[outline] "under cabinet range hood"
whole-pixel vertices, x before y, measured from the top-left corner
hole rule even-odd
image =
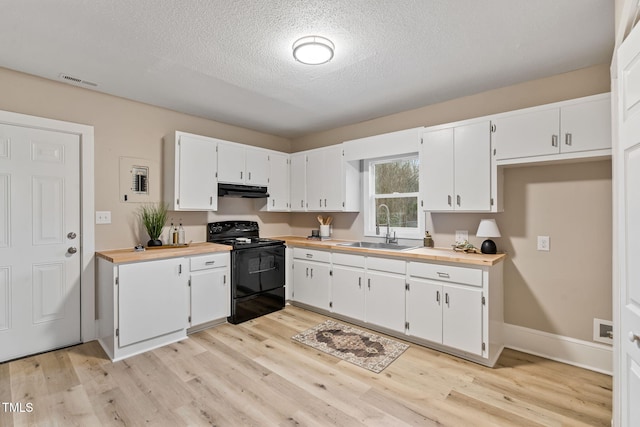
[[[255,198],[268,198],[269,195],[267,191],[267,187],[259,186],[254,186],[238,184],[234,184],[218,183],[218,197],[232,197]]]

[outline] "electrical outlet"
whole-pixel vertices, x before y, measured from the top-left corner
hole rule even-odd
[[[96,224],[110,224],[111,222],[111,211],[96,211]]]
[[[611,321],[594,318],[593,325],[593,340],[599,342],[609,344],[613,344],[613,326]]]
[[[537,250],[540,251],[550,251],[550,237],[548,236],[537,236]]]
[[[468,241],[468,231],[466,230],[456,230],[455,233],[455,241],[456,243],[461,242]]]

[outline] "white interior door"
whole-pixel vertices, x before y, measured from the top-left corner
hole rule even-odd
[[[616,235],[619,265],[619,297],[620,323],[615,337],[617,349],[619,355],[617,371],[618,376],[616,389],[621,409],[621,426],[640,426],[640,346],[640,262],[640,184],[640,26],[636,26],[617,51],[618,70],[617,74],[618,88],[618,143],[614,151],[615,167],[617,223]]]
[[[10,125],[0,124],[0,361],[48,350],[80,342],[80,161],[79,154],[80,143],[78,135]]]

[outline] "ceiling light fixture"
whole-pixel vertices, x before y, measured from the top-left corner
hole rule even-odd
[[[293,55],[296,60],[304,64],[311,65],[318,65],[328,62],[333,58],[335,46],[329,39],[319,36],[306,36],[297,40],[293,45]]]

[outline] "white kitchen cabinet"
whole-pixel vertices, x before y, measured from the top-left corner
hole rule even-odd
[[[578,157],[586,157],[590,151],[595,155],[599,155],[598,151],[611,149],[611,127],[610,94],[603,94],[515,111],[496,116],[493,120],[495,127],[492,137],[495,159],[500,162],[511,159],[534,158],[545,161],[545,156],[558,156],[559,159],[577,157],[576,153],[582,153]]]
[[[266,210],[271,211],[290,211],[290,168],[289,155],[282,153],[270,152],[268,156],[269,168],[268,190],[269,194],[266,205]]]
[[[218,143],[218,182],[264,186],[268,186],[269,171],[268,152],[265,150],[254,148],[241,144],[226,141]]]
[[[411,278],[409,282],[409,288],[407,295],[409,334],[466,352],[477,355],[482,355],[483,320],[482,311],[482,289],[462,286],[444,285],[440,282],[416,278]]]
[[[306,153],[302,152],[293,154],[290,157],[290,211],[306,211],[306,206],[307,202],[306,195]]]
[[[348,162],[344,161],[341,144],[303,152],[306,156],[306,199],[305,206],[307,211],[360,211],[360,174],[358,162]]]
[[[490,121],[483,120],[478,122],[426,131],[423,135],[420,160],[421,168],[421,190],[424,209],[428,211],[458,211],[473,212],[492,211],[491,184],[491,156]]]
[[[218,253],[190,257],[190,270],[189,289],[190,313],[189,320],[192,327],[214,321],[224,319],[230,315],[231,296],[230,291],[230,274],[229,270],[230,258],[229,253]]]
[[[216,139],[199,136],[177,131],[164,138],[164,201],[169,204],[169,210],[180,211],[184,210],[207,211],[217,211],[217,187],[218,181],[216,177],[217,165]]]
[[[293,255],[293,300],[317,308],[324,310],[329,310],[330,306],[329,290],[330,288],[330,252],[311,250],[300,248],[294,248]]]
[[[332,253],[332,260],[331,303],[332,312],[355,319],[365,319],[365,296],[364,294],[366,281],[365,276],[365,257],[360,255],[339,253]]]
[[[365,293],[365,320],[367,323],[379,326],[396,331],[401,332],[405,332],[405,279],[404,275],[395,274],[377,271],[367,270],[366,278],[367,286]]]
[[[97,331],[98,339],[108,356],[115,361],[186,338],[186,329],[188,325],[188,306],[187,295],[189,271],[188,261],[182,257],[140,262],[114,263],[102,257],[98,257],[97,272]]]

